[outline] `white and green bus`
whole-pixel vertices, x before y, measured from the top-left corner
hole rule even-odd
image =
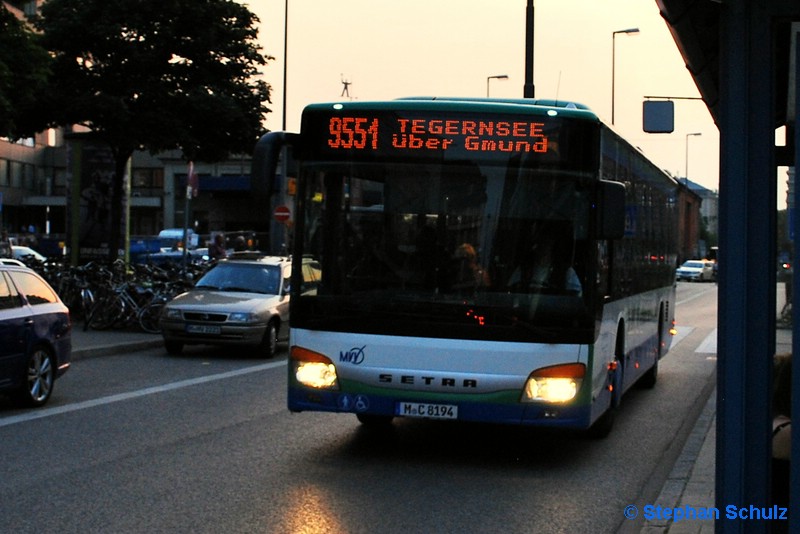
[[[586,106],[555,101],[415,98],[381,102],[349,102],[309,105],[303,112],[300,135],[289,137],[299,170],[293,216],[294,231],[288,407],[292,411],[351,412],[364,424],[387,424],[396,416],[584,429],[603,436],[609,431],[624,392],[637,383],[652,387],[656,382],[659,360],[669,348],[674,317],[678,222],[676,200],[678,183],[605,125]],[[303,279],[302,260],[312,258],[321,268],[320,279]]]

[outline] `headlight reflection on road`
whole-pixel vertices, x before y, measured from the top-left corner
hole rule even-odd
[[[328,534],[334,532],[345,532],[346,530],[336,517],[331,506],[333,499],[325,494],[321,489],[313,486],[295,487],[287,496],[287,512],[281,532],[293,534]]]

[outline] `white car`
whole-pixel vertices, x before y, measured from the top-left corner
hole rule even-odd
[[[249,347],[264,357],[271,357],[275,354],[277,342],[288,338],[289,318],[289,299],[288,290],[291,271],[291,262],[288,258],[267,256],[250,259],[230,259],[221,261],[204,275],[191,290],[178,296],[166,305],[161,315],[160,324],[166,350],[171,354],[179,354],[185,345],[195,344]]]
[[[714,277],[714,262],[703,260],[688,260],[679,267],[676,272],[676,279],[696,282],[713,281]]]
[[[47,259],[47,258],[35,250],[29,247],[25,246],[12,245],[12,254],[13,258],[24,262],[29,257],[36,261],[44,263]]]

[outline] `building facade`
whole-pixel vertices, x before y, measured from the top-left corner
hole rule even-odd
[[[686,185],[683,180],[678,180],[679,185],[677,199],[678,207],[678,263],[691,259],[701,258],[700,241],[700,229],[701,219],[700,212],[702,201],[699,195]]]
[[[719,234],[719,222],[718,209],[719,205],[717,192],[708,189],[699,184],[683,178],[681,182],[685,184],[688,188],[698,196],[701,202],[699,209],[700,223],[700,228],[704,230],[698,238],[698,258],[707,256],[710,246],[717,246],[716,238]],[[714,242],[707,242],[709,240]]]

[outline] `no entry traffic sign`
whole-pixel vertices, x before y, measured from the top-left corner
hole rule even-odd
[[[278,222],[284,223],[290,220],[291,216],[291,212],[289,208],[285,205],[281,205],[276,207],[273,214],[274,219]]]

